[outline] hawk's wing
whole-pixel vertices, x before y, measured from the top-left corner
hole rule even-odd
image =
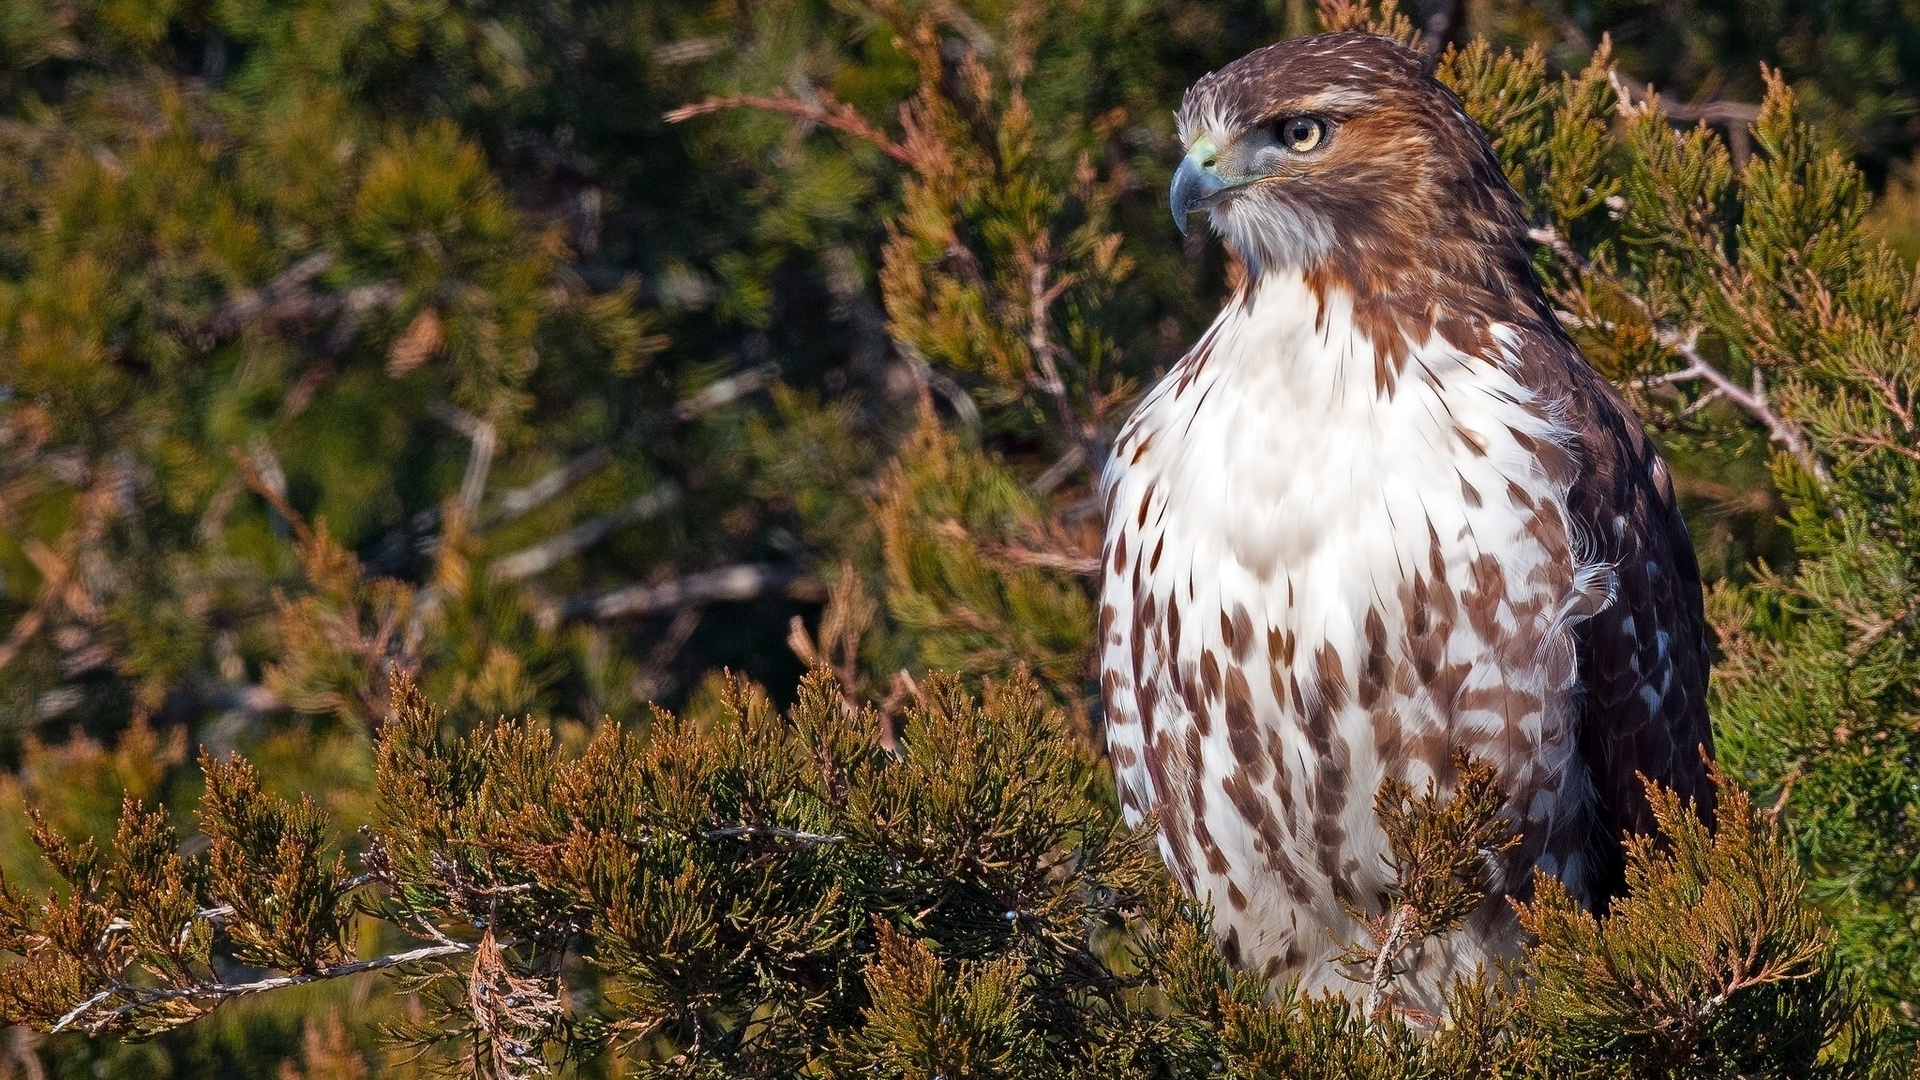
[[[1568,509],[1576,534],[1584,538],[1588,558],[1612,566],[1616,578],[1612,602],[1575,630],[1580,695],[1579,748],[1597,790],[1600,815],[1592,849],[1597,870],[1596,897],[1616,895],[1624,889],[1619,834],[1651,834],[1656,828],[1640,774],[1679,793],[1711,824],[1715,798],[1706,763],[1713,749],[1706,702],[1709,656],[1697,559],[1677,505],[1670,472],[1630,408],[1557,328],[1529,335],[1518,378],[1562,404],[1565,424],[1576,433]]]

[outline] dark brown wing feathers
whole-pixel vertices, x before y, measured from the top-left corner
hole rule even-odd
[[[1566,424],[1577,434],[1568,507],[1575,533],[1585,539],[1587,557],[1613,567],[1613,601],[1575,631],[1580,707],[1579,747],[1598,794],[1599,814],[1591,849],[1602,872],[1598,896],[1616,895],[1625,888],[1618,836],[1656,831],[1641,775],[1677,792],[1711,823],[1715,799],[1707,766],[1713,745],[1705,701],[1709,659],[1698,565],[1666,467],[1627,404],[1579,355],[1572,343],[1555,329],[1537,333],[1525,351],[1520,378],[1562,406]]]

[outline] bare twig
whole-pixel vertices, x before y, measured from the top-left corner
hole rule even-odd
[[[1424,20],[1421,29],[1421,44],[1431,63],[1437,60],[1446,49],[1452,38],[1460,7],[1459,0],[1438,0]]]
[[[500,492],[492,511],[485,519],[485,526],[495,527],[511,522],[551,500],[572,485],[592,475],[612,462],[612,452],[604,447],[597,447],[548,472],[526,486]]]
[[[1061,421],[1082,448],[1085,462],[1103,463],[1105,451],[1093,421],[1082,415],[1072,400],[1058,367],[1057,358],[1059,350],[1052,340],[1050,308],[1075,281],[1071,274],[1049,282],[1050,264],[1043,249],[1036,255],[1029,279],[1029,349],[1040,371],[1038,386],[1053,399]]]
[[[218,307],[206,325],[206,333],[217,339],[230,336],[249,320],[268,310],[282,308],[295,301],[301,301],[301,314],[305,309],[303,286],[333,267],[337,259],[331,253],[321,252],[306,257],[284,270],[259,289],[240,292]]]
[[[656,700],[668,683],[668,667],[684,648],[701,621],[703,609],[697,606],[688,606],[677,612],[666,629],[655,642],[644,665],[634,679],[632,688],[633,696],[640,701]]]
[[[1084,445],[1076,443],[1028,485],[1029,492],[1037,496],[1043,496],[1051,493],[1076,472],[1087,460]]]
[[[1756,365],[1752,371],[1750,386],[1743,387],[1704,359],[1697,347],[1698,329],[1691,330],[1684,336],[1656,325],[1656,340],[1679,355],[1688,364],[1683,369],[1657,377],[1662,385],[1693,381],[1705,382],[1710,388],[1708,394],[1733,402],[1765,428],[1771,440],[1779,444],[1799,462],[1803,469],[1824,483],[1832,483],[1832,478],[1824,465],[1812,453],[1798,429],[1773,409],[1767,394],[1761,369]]]
[[[458,499],[460,505],[470,517],[481,502],[497,443],[497,430],[494,422],[476,416],[448,403],[434,402],[429,407],[430,414],[456,430],[470,441],[471,447]]]
[[[1394,976],[1393,963],[1411,941],[1417,921],[1417,913],[1411,905],[1403,904],[1396,913],[1385,938],[1381,943],[1370,974],[1368,992],[1364,1002],[1364,1014],[1370,1018],[1376,1015],[1384,1002],[1390,984]]]
[[[917,347],[906,341],[895,339],[893,343],[895,350],[919,384],[928,394],[937,393],[948,402],[961,426],[972,432],[978,432],[982,425],[982,415],[977,404],[969,392],[952,378],[934,368]]]
[[[750,600],[774,593],[798,600],[817,601],[825,598],[824,586],[798,569],[760,564],[742,564],[698,572],[656,584],[631,586],[606,592],[569,597],[560,603],[558,613],[561,620],[572,622],[644,617],[659,614],[691,604]]]
[[[0,668],[4,668],[42,628],[56,609],[62,605],[76,610],[93,608],[77,575],[81,553],[99,538],[126,477],[122,468],[116,466],[96,472],[93,485],[80,495],[78,520],[63,533],[55,549],[47,549],[30,540],[25,546],[27,555],[41,572],[43,580],[32,607],[19,619],[0,645]]]
[[[891,139],[886,133],[859,114],[853,107],[823,94],[819,104],[802,101],[783,90],[771,96],[739,94],[713,97],[669,111],[663,117],[671,124],[726,110],[745,107],[787,114],[834,129],[873,145],[895,160],[911,166],[916,162],[907,147]]]
[[[246,484],[286,520],[300,544],[309,545],[313,540],[313,535],[307,522],[290,504],[281,492],[265,478],[253,460],[237,448],[229,448],[229,457],[234,462]]]
[[[356,286],[340,295],[340,316],[325,342],[325,355],[335,359],[346,351],[368,313],[377,308],[397,306],[405,297],[405,291],[398,285],[390,282]]]
[[[1015,564],[1062,571],[1084,577],[1098,576],[1101,568],[1100,559],[1093,557],[1072,555],[1056,552],[1042,551],[1010,545],[990,549],[993,554]]]
[[[77,1018],[104,1001],[116,992],[113,987],[98,993],[84,1001],[62,1016],[54,1026],[50,1029],[50,1033],[58,1033],[74,1022]]]
[[[690,420],[708,411],[754,392],[772,383],[779,372],[776,364],[765,364],[716,381],[676,404],[674,408],[675,418],[683,421]]]
[[[50,1030],[55,1033],[77,1023],[96,1034],[113,1021],[142,1007],[160,1002],[186,1000],[218,1003],[235,998],[368,972],[474,952],[478,944],[455,942],[424,947],[367,960],[350,962],[312,972],[272,977],[241,983],[207,981],[172,987],[142,987],[117,982],[69,1011]],[[90,1012],[115,996],[124,996],[127,1001],[87,1018]]]
[[[1744,168],[1752,153],[1751,128],[1759,118],[1761,107],[1753,102],[1711,101],[1692,103],[1674,102],[1657,96],[1653,88],[1616,69],[1608,73],[1618,99],[1629,109],[1652,107],[1663,117],[1675,124],[1706,124],[1721,129],[1726,135],[1733,164],[1736,169]]]
[[[835,844],[845,842],[847,837],[837,834],[821,834],[769,826],[742,826],[724,827],[706,831],[701,834],[703,838],[709,840],[746,837],[783,839],[808,844]]]
[[[539,543],[496,560],[488,567],[488,577],[498,581],[516,581],[537,575],[590,547],[621,527],[653,517],[675,505],[679,499],[679,489],[670,482],[639,496],[611,512],[596,517]]]

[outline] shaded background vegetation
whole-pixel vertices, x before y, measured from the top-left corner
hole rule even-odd
[[[0,628],[0,867],[17,887],[50,881],[27,836],[27,804],[70,835],[110,835],[123,792],[185,808],[205,784],[193,748],[247,752],[269,791],[318,799],[349,848],[373,812],[374,747],[395,669],[418,678],[452,730],[528,715],[577,748],[602,720],[644,729],[648,702],[711,709],[710,671],[730,666],[782,696],[817,661],[890,729],[929,670],[1037,678],[1047,701],[1097,744],[1099,714],[1085,659],[1099,522],[1092,470],[1132,396],[1174,361],[1214,312],[1232,268],[1204,237],[1182,243],[1164,215],[1178,93],[1199,74],[1321,19],[1308,3],[928,3],[348,0],[0,0]],[[1512,167],[1574,257],[1543,239],[1540,262],[1564,308],[1591,317],[1590,356],[1636,394],[1674,459],[1729,661],[1717,713],[1735,776],[1783,818],[1848,956],[1892,1013],[1914,1025],[1920,934],[1914,913],[1919,567],[1907,345],[1878,329],[1912,319],[1906,264],[1872,262],[1871,237],[1920,254],[1920,17],[1897,3],[1465,4],[1407,9],[1437,40],[1539,50],[1540,74],[1583,71],[1609,36],[1630,102],[1657,86],[1665,103],[1639,150],[1591,150],[1619,205],[1515,158]],[[372,1020],[403,1020],[408,1006],[361,980],[244,1003],[146,1045],[11,1034],[6,1068],[62,1075],[257,1075],[348,1076],[378,1060]],[[1661,378],[1699,360],[1749,386],[1763,373],[1804,446],[1797,456],[1732,396]],[[1794,93],[1819,148],[1755,141],[1766,63]],[[1479,116],[1513,125],[1508,152],[1546,135],[1545,112],[1489,99]],[[1795,154],[1784,191],[1736,185],[1734,169]],[[1667,158],[1655,143],[1698,118],[1718,145]],[[932,84],[953,100],[922,112],[917,144],[898,111]],[[672,109],[742,94],[758,100],[670,123]],[[1886,401],[1847,394],[1877,379],[1897,388]]]

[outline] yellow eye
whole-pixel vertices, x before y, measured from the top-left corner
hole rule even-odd
[[[1283,118],[1277,126],[1279,141],[1289,150],[1296,153],[1306,153],[1318,147],[1325,138],[1327,131],[1325,122],[1315,117],[1298,116]]]

